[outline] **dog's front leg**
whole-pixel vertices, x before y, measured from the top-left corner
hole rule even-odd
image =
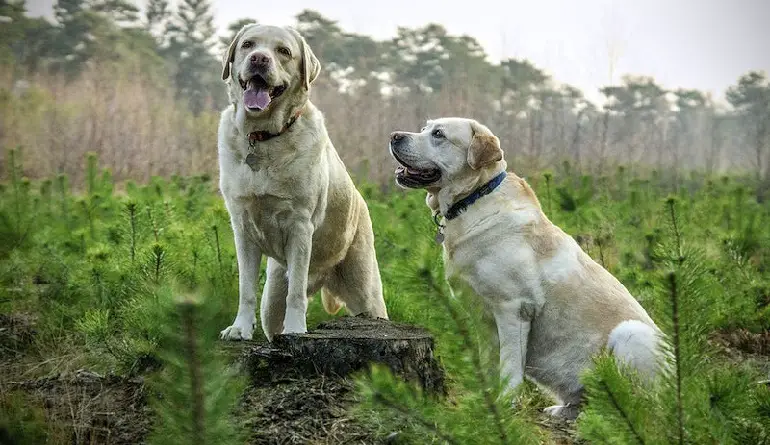
[[[251,340],[256,319],[256,289],[259,279],[262,253],[257,244],[248,240],[243,226],[236,216],[232,222],[238,267],[239,283],[239,301],[237,315],[232,325],[221,331],[220,338],[228,340]]]
[[[286,303],[286,309],[283,333],[307,333],[306,323],[308,280],[308,274],[312,249],[312,242],[313,228],[310,222],[295,225],[287,241],[288,293]]]
[[[529,301],[515,300],[501,303],[494,310],[494,316],[498,331],[500,350],[501,377],[507,380],[508,389],[514,390],[524,379],[528,338],[532,317],[535,311],[535,305]]]

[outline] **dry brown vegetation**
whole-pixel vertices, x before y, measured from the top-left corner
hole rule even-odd
[[[749,153],[730,149],[721,136],[708,131],[709,116],[700,116],[697,128],[689,129],[694,138],[689,144],[674,144],[664,138],[669,125],[660,119],[656,122],[610,116],[594,110],[578,115],[571,109],[550,104],[548,108],[526,108],[516,116],[498,113],[486,103],[487,94],[473,85],[451,82],[452,90],[437,94],[386,99],[376,91],[365,88],[342,94],[328,74],[314,85],[311,98],[324,113],[330,135],[343,160],[354,175],[381,185],[391,184],[393,162],[387,151],[388,134],[395,129],[417,130],[427,118],[450,115],[474,117],[488,124],[501,138],[511,166],[524,176],[544,168],[553,168],[565,160],[596,173],[604,173],[615,160],[627,164],[645,164],[651,167],[677,166],[715,171],[726,168],[752,170]],[[84,70],[74,81],[66,82],[58,76],[38,74],[19,81],[6,71],[1,77],[0,108],[0,147],[22,147],[26,175],[33,178],[64,173],[76,184],[83,180],[85,153],[98,153],[100,164],[110,168],[116,180],[132,179],[142,182],[153,176],[183,175],[207,173],[216,176],[216,131],[219,113],[213,106],[195,116],[182,101],[175,100],[172,82],[144,75],[136,66],[95,64]],[[4,154],[0,155],[0,174],[5,172]]]

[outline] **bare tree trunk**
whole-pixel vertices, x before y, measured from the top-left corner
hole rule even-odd
[[[545,138],[544,129],[545,124],[544,119],[544,113],[539,111],[537,122],[537,144],[538,150],[535,159],[539,165],[539,162],[544,153]]]
[[[721,139],[719,133],[719,126],[718,121],[711,115],[709,145],[707,150],[707,154],[704,158],[706,174],[711,176],[718,167],[719,160],[719,156],[721,152]]]
[[[760,180],[764,179],[763,168],[764,140],[765,140],[767,131],[767,126],[765,120],[763,116],[758,116],[757,130],[755,144],[755,151],[757,171],[757,179]]]
[[[582,161],[580,143],[580,138],[582,122],[582,118],[585,110],[580,110],[577,115],[575,127],[571,143],[570,144],[570,151],[575,157],[576,168],[580,171],[582,171]]]
[[[529,135],[529,152],[530,156],[535,156],[536,150],[536,134],[535,115],[536,111],[533,110],[528,111]]]
[[[609,111],[605,110],[603,114],[602,127],[600,145],[599,161],[598,168],[598,172],[600,175],[603,173],[604,167],[606,160],[606,156],[608,145],[608,132],[609,128],[610,116]]]

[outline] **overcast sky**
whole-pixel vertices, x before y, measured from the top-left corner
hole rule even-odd
[[[250,0],[212,0],[216,23],[220,30],[236,19],[247,17],[266,24],[286,25],[294,23],[294,16],[305,8],[313,9],[338,22],[344,30],[384,39],[394,36],[398,26],[417,27],[432,22],[443,24],[451,34],[470,34],[483,45],[492,60],[496,61],[503,57],[527,58],[558,80],[579,87],[592,99],[599,99],[597,89],[627,73],[649,75],[668,88],[686,87],[700,89],[721,97],[726,88],[749,70],[770,70],[770,0],[472,0],[468,1],[454,0],[288,0],[265,2]],[[53,0],[27,0],[28,9],[32,15],[50,14]]]

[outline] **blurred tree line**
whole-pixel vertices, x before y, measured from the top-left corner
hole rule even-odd
[[[733,109],[721,109],[709,95],[694,89],[668,90],[649,77],[627,75],[620,84],[601,87],[604,104],[592,104],[579,89],[557,82],[528,60],[510,58],[494,64],[474,37],[450,35],[441,24],[429,24],[416,29],[401,27],[394,38],[381,41],[345,31],[334,21],[313,10],[305,10],[296,15],[296,28],[304,35],[323,64],[324,73],[314,94],[331,121],[339,114],[340,125],[356,125],[347,119],[361,112],[326,110],[323,103],[343,104],[336,108],[365,107],[368,127],[384,134],[397,127],[416,128],[424,119],[444,114],[472,116],[487,123],[502,139],[509,156],[539,168],[566,160],[579,169],[604,169],[607,164],[644,164],[653,168],[698,169],[710,174],[729,167],[747,172],[770,187],[770,84],[766,72],[746,72],[725,94]],[[209,0],[181,0],[174,9],[167,0],[149,0],[143,12],[129,0],[58,0],[55,4],[55,22],[26,17],[23,0],[0,0],[0,61],[13,68],[14,81],[42,72],[72,79],[91,64],[130,63],[152,82],[170,82],[178,100],[186,103],[192,113],[215,112],[224,106],[223,84],[219,79],[220,55],[240,26],[255,20],[244,18],[233,23],[222,37],[217,35]],[[340,143],[354,146],[372,142],[363,135]]]

